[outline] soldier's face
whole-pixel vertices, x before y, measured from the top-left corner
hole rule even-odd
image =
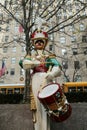
[[[41,39],[40,39],[36,40],[36,42],[34,44],[34,45],[36,49],[40,50],[44,49],[45,45],[45,41]]]

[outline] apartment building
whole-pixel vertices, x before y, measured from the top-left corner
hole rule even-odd
[[[52,51],[56,53],[56,57],[57,56],[59,61],[61,62],[63,70],[63,73],[60,80],[60,78],[57,79],[62,82],[61,83],[69,81],[87,81],[87,44],[86,46],[87,40],[87,23],[86,25],[87,19],[81,20],[75,24],[74,24],[71,22],[68,27],[63,28],[61,27],[66,25],[65,24],[61,24],[60,28],[61,28],[56,34],[55,33],[53,37],[54,45],[53,42],[50,46],[50,51]],[[63,20],[68,18],[68,12],[65,10],[60,11],[57,16],[57,19],[59,23]],[[70,14],[72,17],[72,12],[77,10],[79,9],[81,5],[80,6],[78,2],[77,1],[73,7],[70,1],[70,0],[68,1],[68,5],[70,8],[69,16]],[[87,17],[87,8],[75,16],[78,18],[80,14],[83,18],[86,17]],[[87,3],[87,1],[83,0],[82,1]],[[65,77],[64,75],[65,73]]]
[[[25,48],[26,48],[25,44],[23,44],[22,40],[26,39],[25,38],[24,33],[21,31],[23,31],[20,25],[14,20],[11,21],[11,18],[9,14],[5,14],[7,13],[2,9],[0,9],[0,14],[1,18],[0,29],[1,27],[0,32],[0,66],[2,70],[2,61],[4,61],[6,69],[6,74],[2,76],[0,76],[0,83],[9,84],[20,84],[24,83],[25,78],[25,74],[24,70],[20,68],[19,64],[19,60],[23,58],[25,56],[26,52]],[[20,43],[16,40],[18,39],[21,38],[21,43]],[[5,24],[4,25],[4,20],[7,20],[7,23]],[[19,15],[18,13],[14,14],[18,17]]]
[[[87,44],[87,27],[86,20],[83,20],[74,25],[72,24],[67,27],[63,28],[60,29],[57,33],[50,35],[50,38],[49,43],[47,47],[49,51],[56,54],[57,58],[60,62],[65,73],[67,77],[67,79],[64,75],[63,71],[62,73],[62,76],[57,79],[60,83],[66,82],[68,77],[68,79],[71,81],[73,80],[73,77],[75,74],[74,81],[86,81],[87,79]],[[25,82],[25,71],[19,67],[19,60],[23,58],[26,54],[26,46],[23,42],[23,41],[25,38],[23,31],[20,25],[14,20],[10,21],[8,19],[8,24],[4,24],[0,23],[0,65],[2,65],[2,60],[4,60],[8,73],[3,76],[0,77],[0,83],[9,84],[7,83],[17,84],[21,83],[20,84]],[[67,12],[60,12],[57,14],[57,18],[58,22],[62,20],[60,19],[66,19],[67,17]],[[1,11],[0,14],[0,18],[5,18],[5,15],[7,18],[7,13],[6,15],[4,11]],[[87,16],[86,11],[87,13],[87,10],[84,10],[83,14],[80,15]],[[21,38],[21,43],[19,43],[17,39]],[[78,3],[75,7],[75,9],[78,9]],[[18,14],[14,14],[19,17],[20,13]],[[70,2],[69,5],[71,8]],[[10,17],[9,14],[8,17]],[[3,30],[6,29],[6,31]],[[67,34],[65,33],[66,31],[67,33]]]

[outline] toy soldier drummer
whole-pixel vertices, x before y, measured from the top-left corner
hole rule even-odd
[[[23,59],[25,60],[20,61],[20,63],[19,63],[21,67],[22,67],[26,70],[27,69],[31,69],[33,70],[33,74],[31,78],[33,80],[31,81],[32,87],[32,92],[31,96],[32,103],[33,103],[31,107],[31,108],[33,111],[36,117],[35,119],[34,117],[34,126],[35,130],[50,130],[50,120],[47,115],[46,111],[40,102],[37,97],[38,93],[38,92],[41,88],[42,85],[45,85],[52,81],[54,78],[60,76],[61,74],[60,64],[56,59],[54,55],[49,55],[45,53],[45,48],[48,42],[48,34],[45,32],[41,30],[36,30],[31,36],[32,43],[35,48],[36,52],[30,56],[27,56]],[[44,78],[45,80],[45,84],[43,84]],[[34,100],[32,100],[33,99],[34,97]],[[33,93],[33,97],[32,95]],[[34,101],[35,99],[35,103]]]

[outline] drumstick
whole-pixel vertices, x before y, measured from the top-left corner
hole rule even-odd
[[[52,67],[50,64],[48,71],[47,72],[47,73],[51,71]],[[50,63],[51,63],[51,62],[50,61]]]
[[[47,63],[51,63],[52,64],[52,62],[37,62],[36,64],[47,64]],[[30,62],[29,64],[33,64]],[[34,63],[33,63],[34,64]]]
[[[51,63],[52,65],[52,62],[40,62],[41,64],[46,63],[44,64],[48,63]]]

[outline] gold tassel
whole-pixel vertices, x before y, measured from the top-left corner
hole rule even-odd
[[[30,87],[30,109],[32,112],[32,114],[33,118],[32,116],[33,120],[33,123],[36,123],[36,105],[34,97],[32,90],[32,87]]]
[[[32,90],[32,87],[30,87],[30,109],[32,110],[36,110],[36,105],[34,97]]]

